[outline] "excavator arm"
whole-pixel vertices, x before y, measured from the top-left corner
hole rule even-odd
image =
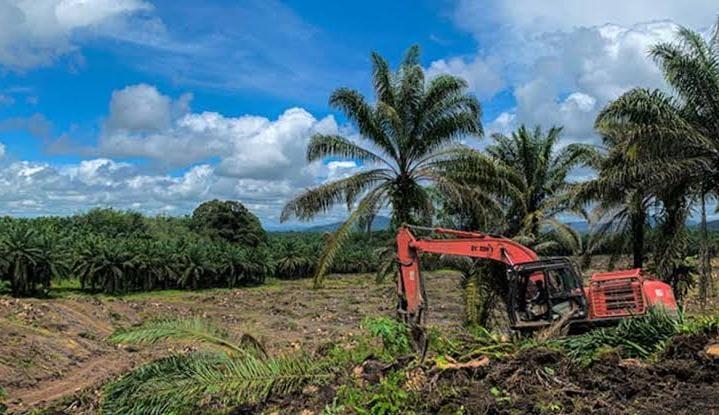
[[[398,312],[404,315],[405,321],[411,325],[418,326],[422,324],[422,317],[426,302],[423,279],[421,273],[419,256],[423,253],[430,253],[488,259],[501,262],[509,266],[535,261],[539,259],[536,253],[527,247],[506,238],[492,236],[481,233],[459,231],[439,228],[425,228],[404,226],[399,229],[396,239],[399,268],[399,274],[397,282],[397,288],[399,299]],[[411,231],[412,228],[431,230],[436,234],[454,236],[446,239],[416,238]]]

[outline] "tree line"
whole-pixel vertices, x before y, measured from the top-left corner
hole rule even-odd
[[[243,286],[261,284],[270,276],[289,279],[303,278],[313,275],[325,237],[322,233],[266,233],[255,216],[237,202],[211,201],[199,206],[190,217],[148,217],[136,212],[99,209],[68,217],[0,218],[0,279],[14,296],[45,295],[55,281],[75,280],[82,291],[113,294],[166,289],[194,289]],[[376,252],[390,236],[385,232],[372,236],[358,233],[346,247],[332,271],[358,273],[376,271],[378,261]]]

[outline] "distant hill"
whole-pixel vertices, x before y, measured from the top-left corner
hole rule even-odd
[[[290,228],[276,228],[268,227],[267,230],[271,232],[311,232],[315,233],[332,232],[338,229],[342,222],[335,222],[329,224],[309,226],[298,226]],[[389,228],[390,218],[382,216],[379,216],[373,221],[372,231],[385,230]],[[584,221],[574,221],[566,223],[576,231],[583,234],[588,233],[590,230],[588,222]],[[719,231],[719,219],[718,219],[708,221],[708,229],[711,231]],[[687,223],[688,227],[693,229],[699,227],[699,222],[692,220]]]
[[[338,229],[342,225],[342,221],[323,225],[318,225],[305,228],[298,230],[305,232],[315,232],[319,233],[324,232],[332,232]],[[374,220],[372,224],[372,231],[385,230],[389,228],[390,218],[382,216],[377,216]]]
[[[327,224],[310,226],[297,226],[290,229],[279,229],[267,228],[271,232],[308,232],[315,233],[332,232],[336,230],[341,226],[342,222],[335,222]],[[385,230],[389,228],[390,218],[383,216],[379,216],[373,221],[372,228],[373,231]],[[575,230],[581,233],[585,233],[589,231],[589,224],[585,221],[575,221],[566,223]],[[719,220],[716,224],[719,229]]]

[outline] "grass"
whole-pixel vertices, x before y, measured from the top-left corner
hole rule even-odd
[[[172,289],[166,290],[157,290],[119,294],[113,295],[101,293],[92,293],[82,290],[79,280],[75,278],[70,278],[58,280],[54,280],[49,294],[49,298],[66,299],[89,298],[104,300],[124,299],[130,301],[136,300],[140,301],[156,299],[161,300],[169,300],[178,299],[183,300],[210,295],[214,293],[222,293],[239,290],[247,291],[258,290],[269,291],[287,288],[280,279],[272,277],[266,279],[265,283],[261,285],[230,288],[209,288],[193,290]],[[0,285],[0,294],[2,294],[2,288]]]

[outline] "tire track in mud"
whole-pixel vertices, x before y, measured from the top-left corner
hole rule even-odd
[[[85,362],[77,369],[62,378],[42,381],[32,389],[8,390],[8,413],[23,413],[38,408],[88,389],[95,387],[132,368],[136,362],[119,353],[113,353],[100,356]]]

